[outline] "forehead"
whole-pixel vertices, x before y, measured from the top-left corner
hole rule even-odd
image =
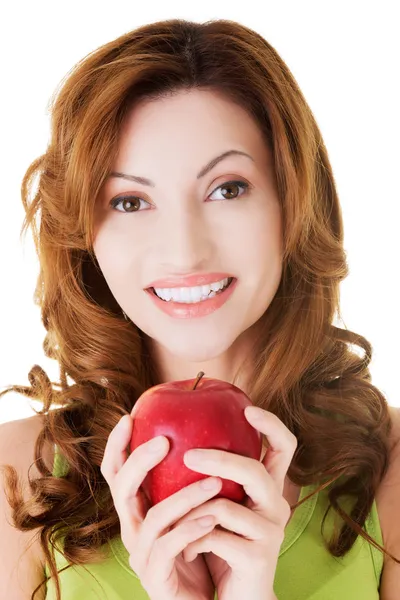
[[[191,177],[202,168],[207,168],[208,162],[233,149],[246,153],[252,157],[256,166],[265,167],[270,162],[271,154],[263,136],[260,126],[242,107],[214,92],[195,90],[160,99],[142,102],[130,110],[121,126],[117,156],[111,171],[137,175],[151,181],[150,164],[157,168],[157,172],[164,167],[169,170],[181,168],[181,176],[190,171]],[[143,184],[151,185],[148,181]]]

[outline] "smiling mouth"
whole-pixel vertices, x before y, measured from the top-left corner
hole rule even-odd
[[[217,291],[210,290],[207,295],[203,297],[198,300],[193,300],[185,302],[177,300],[174,300],[172,297],[170,300],[166,300],[158,295],[155,291],[154,287],[148,288],[148,291],[154,295],[162,301],[167,303],[172,302],[184,304],[197,304],[195,303],[203,302],[220,294],[227,290],[235,279],[236,278],[230,277],[226,286],[221,289]]]

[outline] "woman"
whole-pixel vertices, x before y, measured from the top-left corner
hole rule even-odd
[[[5,465],[7,498],[14,527],[3,516],[1,550],[3,578],[18,600],[29,597],[63,600],[96,598],[170,600],[376,599],[393,600],[399,591],[400,529],[395,511],[399,500],[399,418],[370,379],[371,345],[364,337],[332,323],[340,315],[339,284],[348,275],[340,205],[327,152],[311,111],[287,66],[267,41],[244,25],[224,20],[196,23],[173,19],[139,27],[100,48],[80,62],[62,86],[52,108],[52,137],[47,151],[28,168],[22,187],[27,226],[32,225],[41,267],[36,293],[46,330],[45,352],[60,363],[60,391],[36,364],[30,373],[31,387],[9,387],[44,402],[39,417],[3,427],[0,462]],[[160,446],[150,453],[151,441],[127,453],[139,395],[157,383],[194,378],[201,369],[210,377],[232,382],[248,394],[258,411],[245,411],[249,423],[263,434],[264,446],[260,461],[209,448],[201,462],[184,462],[215,485],[205,490],[196,482],[152,507],[139,488],[147,473],[169,453],[169,439],[161,435]],[[25,437],[35,443],[38,475],[27,499],[18,495],[17,472],[26,473],[11,441]],[[21,531],[40,532],[19,564],[26,581],[24,593],[11,572],[21,557],[10,550]],[[244,505],[217,497],[223,476],[244,485],[248,497]],[[34,175],[39,174],[39,190],[30,204],[28,195]],[[34,216],[41,209],[40,232],[35,229]],[[44,578],[31,575],[34,560]],[[362,358],[350,348],[353,343],[365,351]]]

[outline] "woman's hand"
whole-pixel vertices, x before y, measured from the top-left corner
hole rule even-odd
[[[125,415],[111,432],[107,442],[101,466],[101,472],[110,487],[114,503],[121,525],[121,539],[130,555],[129,564],[138,576],[142,585],[152,600],[214,600],[214,586],[204,559],[200,554],[192,563],[186,563],[181,554],[188,544],[203,537],[214,527],[215,521],[205,524],[196,518],[171,529],[171,525],[192,509],[199,506],[219,492],[222,487],[221,479],[210,477],[185,487],[151,508],[144,493],[139,489],[148,472],[165,457],[169,449],[168,439],[164,436],[159,436],[139,446],[127,457],[127,447],[131,439],[133,420],[130,415]],[[204,489],[201,485],[211,480],[215,483],[213,489]],[[162,443],[158,450],[154,448],[153,441],[160,438]],[[207,510],[198,517],[208,516]]]
[[[247,597],[256,600],[276,600],[273,587],[280,547],[284,539],[284,531],[291,514],[290,506],[283,496],[285,477],[297,445],[297,439],[273,413],[260,409],[253,411],[259,414],[259,419],[251,418],[253,407],[244,411],[250,424],[267,436],[270,445],[262,462],[225,451],[203,448],[199,453],[199,462],[192,462],[188,458],[197,451],[190,450],[184,454],[185,464],[193,470],[204,474],[220,476],[242,484],[249,497],[243,506],[226,498],[215,498],[194,509],[175,524],[176,528],[191,519],[196,519],[203,515],[213,514],[222,528],[215,528],[200,539],[190,543],[184,551],[184,560],[191,561],[202,552],[218,592],[218,600],[242,600]]]

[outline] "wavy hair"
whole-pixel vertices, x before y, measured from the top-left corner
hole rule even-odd
[[[260,322],[252,365],[248,393],[254,404],[274,412],[297,437],[298,446],[287,476],[297,485],[319,484],[314,493],[329,486],[329,504],[324,519],[331,508],[341,517],[341,529],[325,543],[333,557],[345,556],[359,535],[400,563],[362,529],[379,485],[389,467],[391,421],[388,404],[382,392],[372,384],[369,368],[373,349],[365,337],[333,323],[340,315],[339,284],[349,274],[343,242],[342,216],[331,165],[317,123],[289,68],[271,45],[256,32],[237,22],[222,19],[198,23],[175,18],[141,26],[98,48],[75,65],[51,103],[51,136],[46,152],[31,163],[22,180],[21,195],[26,214],[20,235],[31,226],[40,269],[34,294],[46,332],[43,346],[46,356],[58,361],[60,382],[54,384],[37,364],[28,372],[30,386],[11,385],[1,395],[13,390],[42,403],[43,427],[35,443],[35,461],[42,477],[29,482],[31,498],[24,502],[15,468],[6,466],[8,496],[15,526],[22,531],[40,529],[40,542],[56,584],[57,600],[61,598],[57,567],[51,547],[64,534],[63,552],[69,566],[102,560],[101,546],[120,533],[120,524],[108,486],[99,470],[108,436],[121,417],[129,413],[141,393],[160,381],[143,333],[122,312],[106,283],[93,252],[94,203],[117,155],[119,133],[126,115],[140,101],[167,97],[182,90],[196,89],[217,91],[246,110],[257,123],[272,153],[283,220],[284,249],[282,278],[276,294]],[[69,464],[68,474],[55,479],[43,461],[43,444],[56,444]],[[349,515],[340,505],[339,499],[349,494],[355,502]],[[32,191],[34,177],[39,176],[36,194]],[[354,345],[363,350],[362,357],[352,349]],[[34,221],[40,210],[40,228]]]

